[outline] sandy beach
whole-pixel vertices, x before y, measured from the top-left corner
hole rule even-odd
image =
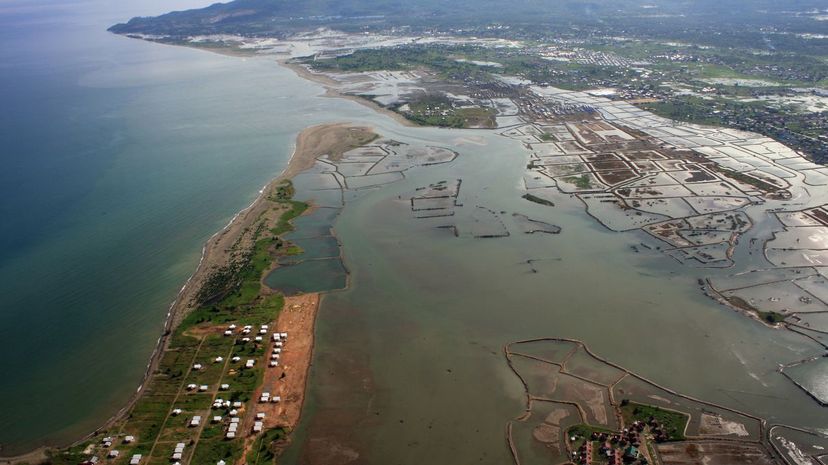
[[[265,429],[282,428],[289,432],[294,430],[301,417],[314,344],[314,329],[321,296],[317,293],[285,297],[284,307],[274,324],[279,330],[288,333],[287,341],[282,351],[278,369],[266,370],[262,384],[255,392],[254,398],[259,398],[263,392],[269,392],[271,396],[281,396],[281,402],[255,405],[255,411],[266,415],[263,420]],[[251,435],[246,437],[243,458],[255,443],[256,436]],[[288,440],[279,442],[278,448],[282,449],[290,443],[290,436]],[[253,416],[248,416],[245,430],[252,426]],[[239,465],[244,464],[242,459]]]
[[[253,226],[265,216],[279,216],[286,210],[274,209],[272,202],[268,201],[282,182],[313,166],[315,158],[327,154],[336,159],[345,151],[375,139],[377,135],[368,127],[350,125],[346,123],[328,123],[307,128],[297,135],[295,147],[287,167],[275,178],[262,188],[256,199],[247,207],[236,214],[224,228],[212,236],[203,246],[201,259],[195,271],[185,283],[170,306],[165,323],[164,330],[150,359],[144,376],[139,387],[129,401],[102,426],[70,445],[79,444],[124,419],[141,396],[148,380],[157,369],[163,353],[169,346],[170,336],[183,319],[197,307],[196,297],[211,273],[233,259],[234,250],[250,248],[255,240]],[[283,331],[291,333],[291,350],[285,354],[286,364],[292,374],[282,388],[286,402],[278,415],[274,414],[269,421],[275,426],[293,428],[298,422],[303,402],[313,343],[314,322],[319,301],[319,294],[286,297],[283,310],[275,324]],[[49,448],[43,447],[18,456],[0,458],[0,465],[16,465],[26,463],[38,463],[48,460],[48,451],[68,446],[59,445]]]
[[[341,98],[353,101],[369,108],[379,113],[387,116],[393,119],[400,124],[407,127],[417,127],[419,126],[398,113],[383,107],[367,99],[352,95],[342,93],[337,88],[338,82],[323,74],[313,72],[304,65],[289,63],[286,60],[282,59],[277,62],[283,66],[293,71],[299,76],[303,78],[323,85],[326,89],[325,97]]]

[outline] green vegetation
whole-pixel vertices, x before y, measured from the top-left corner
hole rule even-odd
[[[308,207],[306,203],[291,200],[287,202],[290,208],[280,216],[276,226],[271,231],[272,234],[277,235],[281,235],[292,230],[292,227],[289,222],[293,219],[301,215]]]
[[[785,316],[779,313],[771,311],[768,312],[760,311],[758,313],[761,318],[767,322],[771,324],[776,324],[784,322]]]
[[[568,440],[574,436],[575,440],[568,443],[571,450],[579,450],[583,444],[589,440],[594,432],[601,433],[614,433],[610,430],[585,424],[579,424],[568,429],[566,433],[566,439]]]
[[[436,72],[443,78],[458,78],[462,76],[475,76],[481,79],[488,75],[487,71],[495,69],[489,67],[483,68],[467,61],[457,61],[462,58],[470,60],[480,58],[483,51],[481,47],[463,46],[433,47],[425,45],[408,45],[399,47],[387,48],[360,49],[351,54],[330,59],[318,60],[306,59],[302,62],[309,64],[314,68],[321,71],[361,72],[386,70],[390,71],[413,70],[419,68],[427,68]]]
[[[683,413],[664,409],[654,406],[639,404],[632,402],[621,402],[620,410],[625,424],[629,425],[636,421],[641,421],[647,423],[652,419],[657,420],[666,433],[669,441],[679,441],[685,439],[684,432],[689,419],[688,415]]]
[[[483,107],[456,107],[450,99],[442,95],[430,94],[416,101],[409,103],[406,110],[399,107],[393,109],[404,115],[408,119],[420,125],[457,128],[482,127],[492,128],[496,126],[495,119],[495,109]]]
[[[194,326],[205,322],[216,323],[224,323],[230,321],[239,321],[245,324],[263,324],[274,319],[282,303],[281,296],[273,295],[261,295],[261,279],[264,272],[271,267],[276,251],[284,248],[284,243],[278,236],[293,229],[289,222],[303,213],[309,207],[305,203],[292,200],[294,191],[291,182],[285,182],[277,187],[274,193],[267,199],[276,204],[275,208],[284,210],[278,218],[276,226],[270,229],[270,235],[265,234],[264,222],[260,222],[253,234],[254,246],[249,250],[235,253],[230,263],[214,271],[208,278],[196,297],[199,307],[187,316],[177,330],[178,335]]]
[[[522,198],[535,203],[547,206],[551,206],[554,207],[555,205],[554,203],[548,200],[541,198],[529,193],[527,193],[522,196]]]
[[[716,171],[717,171],[732,179],[736,180],[742,183],[755,187],[760,191],[770,193],[780,191],[780,188],[772,184],[748,175],[729,169],[720,167],[716,165]]]
[[[701,47],[693,43],[669,45],[657,40],[606,40],[590,37],[582,47],[574,47],[577,59],[549,60],[540,55],[545,51],[542,45],[520,49],[458,45],[411,44],[389,48],[361,49],[349,55],[319,60],[308,58],[303,61],[322,71],[430,70],[446,83],[486,90],[499,84],[496,75],[518,76],[542,85],[548,84],[573,91],[610,86],[619,90],[619,99],[642,99],[642,108],[677,121],[729,127],[761,133],[806,153],[818,160],[828,157],[828,144],[823,143],[827,113],[802,112],[796,105],[784,105],[775,99],[761,100],[765,96],[783,96],[790,93],[792,87],[812,87],[828,80],[828,60],[823,56],[804,55],[795,51],[760,53],[728,46]],[[448,127],[490,127],[488,108],[457,109],[450,102],[424,107],[413,101],[410,111],[400,112],[417,124]],[[711,79],[745,80],[744,83],[712,83]],[[480,66],[473,62],[492,62],[500,66]],[[648,63],[640,66],[632,65],[636,61]],[[550,135],[541,135],[542,140],[549,140]],[[759,79],[766,83],[750,84]]]
[[[770,324],[779,324],[785,322],[785,315],[777,312],[760,310],[741,298],[736,296],[726,296],[725,299],[732,305],[740,309],[749,311],[756,314],[764,321]]]
[[[650,103],[640,106],[644,109],[652,112],[663,117],[679,121],[705,125],[721,125],[721,118],[710,112],[711,101],[695,96],[685,96],[665,101]]]
[[[223,459],[225,462],[230,464],[234,463],[241,457],[243,445],[240,440],[227,441],[222,438],[216,438],[199,442],[196,448],[190,463],[195,464],[214,464]]]
[[[237,462],[242,456],[244,443],[242,438],[227,440],[224,436],[225,423],[210,423],[211,407],[215,396],[231,401],[250,402],[257,387],[261,385],[265,363],[265,345],[222,335],[224,324],[232,321],[238,325],[259,325],[273,322],[284,305],[284,296],[262,288],[261,279],[278,255],[289,251],[272,231],[288,231],[291,227],[288,221],[304,211],[308,205],[292,200],[293,189],[290,183],[283,183],[269,199],[282,214],[276,227],[269,229],[264,218],[260,219],[255,230],[244,232],[252,236],[252,248],[240,251],[242,241],[233,245],[233,264],[214,273],[217,277],[204,283],[207,290],[200,295],[209,297],[187,316],[169,336],[168,346],[161,356],[158,367],[145,384],[143,392],[123,422],[90,442],[97,445],[105,435],[114,436],[113,449],[117,448],[122,455],[112,461],[113,465],[125,465],[133,454],[142,454],[150,465],[168,463],[175,442],[187,443],[185,454],[192,454],[191,463]],[[275,456],[271,444],[285,433],[279,429],[266,432],[258,443],[253,464],[272,464]],[[55,464],[76,465],[90,457],[82,452],[88,443],[53,454],[51,461]],[[258,360],[254,368],[242,368],[242,362],[229,362],[235,357]],[[194,415],[201,415],[203,427],[193,427],[188,424]],[[207,391],[186,389],[189,384],[208,386]],[[122,443],[125,435],[132,435],[137,439],[131,444]],[[102,459],[107,449],[97,449],[92,453]],[[228,384],[230,389],[218,391],[219,384]],[[202,369],[192,369],[195,363],[202,364]],[[180,409],[182,414],[174,415],[173,409]]]
[[[593,188],[589,177],[586,173],[582,175],[577,177],[574,176],[565,178],[564,180],[573,184],[580,189],[588,189]]]
[[[277,456],[274,450],[274,444],[278,441],[284,439],[287,433],[283,428],[276,428],[265,431],[257,440],[256,444],[248,453],[246,459],[246,465],[272,464]]]
[[[639,106],[658,115],[678,121],[700,124],[729,127],[763,134],[796,149],[807,153],[816,160],[828,158],[828,145],[819,137],[824,136],[827,112],[815,113],[800,112],[795,106],[776,106],[764,101],[745,101],[744,97],[754,98],[758,95],[778,93],[781,89],[757,88],[733,86],[717,86],[715,92],[709,98],[687,95],[676,95],[659,102],[647,103]],[[779,189],[772,186],[771,191]]]
[[[279,236],[292,230],[292,226],[290,225],[290,221],[304,213],[308,207],[307,203],[291,200],[295,192],[291,181],[286,181],[277,187],[269,199],[281,205],[290,207],[287,211],[282,213],[278,220],[276,225],[270,232],[275,236]]]
[[[156,17],[141,17],[113,26],[110,30],[120,34],[140,33],[170,36],[171,42],[191,35],[228,34],[263,37],[284,37],[299,31],[306,31],[321,27],[354,32],[383,32],[398,28],[411,35],[448,33],[480,37],[498,36],[526,40],[547,40],[551,37],[581,41],[596,37],[611,45],[622,43],[634,50],[643,49],[666,53],[693,47],[702,53],[711,48],[752,51],[740,59],[727,62],[746,69],[763,68],[769,62],[777,63],[782,70],[790,64],[788,55],[816,56],[825,55],[827,46],[824,40],[809,40],[797,33],[814,31],[819,28],[812,14],[804,13],[821,5],[818,1],[790,0],[786,2],[735,0],[664,1],[658,5],[659,18],[642,13],[640,3],[626,0],[595,0],[586,5],[580,2],[549,2],[539,8],[537,2],[520,0],[505,5],[494,0],[464,0],[449,2],[431,0],[370,2],[366,0],[349,1],[277,2],[266,0],[237,0],[182,12],[176,12]],[[803,60],[808,67],[811,60]]]
[[[194,326],[207,322],[215,324],[237,321],[247,324],[263,324],[274,319],[282,303],[282,297],[278,295],[261,296],[261,276],[270,267],[273,260],[272,251],[282,246],[281,240],[271,237],[256,241],[252,253],[243,269],[239,270],[234,277],[235,286],[227,291],[219,302],[204,304],[188,315],[177,329],[176,333],[181,334]]]

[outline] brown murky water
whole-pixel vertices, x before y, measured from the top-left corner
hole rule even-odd
[[[766,418],[771,422],[818,429],[828,423],[826,411],[776,371],[778,365],[818,352],[818,346],[790,332],[771,329],[715,303],[700,291],[697,279],[723,272],[689,268],[656,251],[632,246],[656,241],[639,233],[610,233],[585,214],[582,203],[563,194],[553,208],[522,200],[522,179],[529,153],[518,143],[490,132],[402,128],[380,117],[369,119],[383,135],[405,142],[450,147],[461,154],[454,162],[406,170],[404,179],[383,186],[346,193],[346,206],[334,224],[350,274],[350,288],[327,295],[321,307],[309,395],[303,421],[283,462],[320,464],[511,463],[504,432],[508,421],[523,412],[523,387],[504,363],[503,346],[511,341],[549,336],[581,339],[597,354],[675,390]],[[411,210],[409,199],[423,186],[462,179],[454,216],[423,219]],[[560,235],[524,233],[514,213],[563,227]],[[303,198],[333,198],[314,188],[315,178],[306,175],[295,182]],[[477,231],[505,231],[509,236],[483,239]],[[737,255],[746,270],[760,258]],[[753,235],[767,234],[760,223]],[[441,227],[456,226],[457,235]]]

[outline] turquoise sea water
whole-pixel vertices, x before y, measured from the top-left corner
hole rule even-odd
[[[259,188],[282,170],[290,154],[296,133],[307,125],[328,120],[323,109],[338,108],[336,115],[367,111],[355,104],[317,97],[321,90],[266,59],[247,60],[123,38],[104,31],[111,24],[131,17],[204,4],[201,0],[118,2],[94,0],[85,2],[0,2],[0,293],[0,397],[6,401],[0,419],[0,456],[13,454],[41,444],[68,441],[95,428],[122,405],[138,385],[172,299],[198,263],[203,242],[255,198]]]

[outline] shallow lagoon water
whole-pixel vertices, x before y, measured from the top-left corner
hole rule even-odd
[[[502,347],[511,341],[552,336],[581,339],[598,354],[674,390],[779,422],[818,429],[828,422],[826,411],[776,371],[778,366],[818,352],[818,346],[791,332],[769,328],[715,303],[700,291],[697,279],[735,270],[702,270],[684,266],[658,251],[632,247],[651,240],[641,233],[611,233],[585,214],[583,204],[567,195],[556,196],[553,209],[521,199],[523,170],[529,157],[519,143],[487,132],[400,128],[391,121],[376,121],[383,136],[410,143],[426,142],[455,148],[461,156],[451,164],[410,169],[403,180],[375,189],[360,190],[349,199],[335,227],[350,274],[350,288],[326,296],[321,307],[308,403],[295,446],[287,453],[288,462],[325,462],[326,453],[358,454],[365,463],[508,463],[511,459],[504,440],[506,422],[523,412],[522,387],[506,365]],[[471,210],[480,206],[506,217],[518,213],[563,227],[560,235],[527,235],[503,220],[511,234],[502,238],[475,239],[467,232],[477,227]],[[457,216],[433,220],[416,219],[405,202],[421,186],[462,178]],[[455,224],[459,238],[436,226]],[[313,198],[312,189],[299,194]]]
[[[70,439],[93,428],[121,406],[137,385],[161,327],[167,305],[196,265],[202,242],[255,197],[257,189],[284,167],[296,133],[308,124],[344,120],[375,125],[382,134],[405,142],[448,146],[461,153],[451,164],[408,170],[403,179],[380,188],[349,192],[341,216],[332,208],[298,219],[294,239],[319,237],[334,225],[350,275],[350,288],[323,298],[307,408],[286,463],[314,457],[331,444],[355,451],[368,463],[509,463],[503,432],[507,421],[523,412],[521,385],[506,366],[502,351],[505,343],[533,337],[559,336],[583,339],[596,353],[678,391],[797,426],[820,427],[828,423],[825,411],[776,371],[776,366],[813,354],[816,346],[791,333],[770,329],[713,303],[698,290],[697,280],[710,272],[683,267],[658,251],[635,253],[631,247],[647,239],[640,233],[610,233],[585,214],[581,202],[561,195],[553,209],[519,199],[527,155],[520,144],[489,132],[404,128],[352,102],[318,98],[321,89],[264,60],[244,60],[129,40],[102,33],[109,19],[83,29],[91,37],[66,82],[84,91],[58,107],[72,110],[62,115],[33,115],[30,121],[81,122],[53,133],[50,128],[2,134],[51,142],[40,149],[66,155],[62,162],[48,156],[14,172],[20,182],[7,184],[32,203],[2,204],[3,210],[20,218],[13,231],[4,228],[1,281],[3,344],[26,355],[5,360],[0,395],[14,401],[0,419],[0,443],[13,445],[2,452]],[[454,220],[417,220],[400,199],[433,182],[463,178],[459,200],[464,206]],[[494,212],[519,213],[563,227],[559,236],[522,234],[504,219],[510,237],[479,240],[470,236],[478,204]],[[320,199],[321,205],[338,206],[341,198],[336,191],[300,191],[301,196]],[[90,129],[101,138],[65,139],[79,128]],[[436,227],[456,222],[459,238]],[[314,272],[300,269],[304,285]]]
[[[289,295],[318,292],[342,289],[347,285],[347,273],[340,259],[336,258],[308,259],[295,264],[281,266],[270,273],[264,280],[265,285]]]
[[[280,257],[279,264],[289,264],[311,259],[339,257],[340,253],[340,247],[337,239],[333,236],[321,236],[321,237],[294,239],[288,239],[293,244],[301,248],[302,252],[298,254]]]

